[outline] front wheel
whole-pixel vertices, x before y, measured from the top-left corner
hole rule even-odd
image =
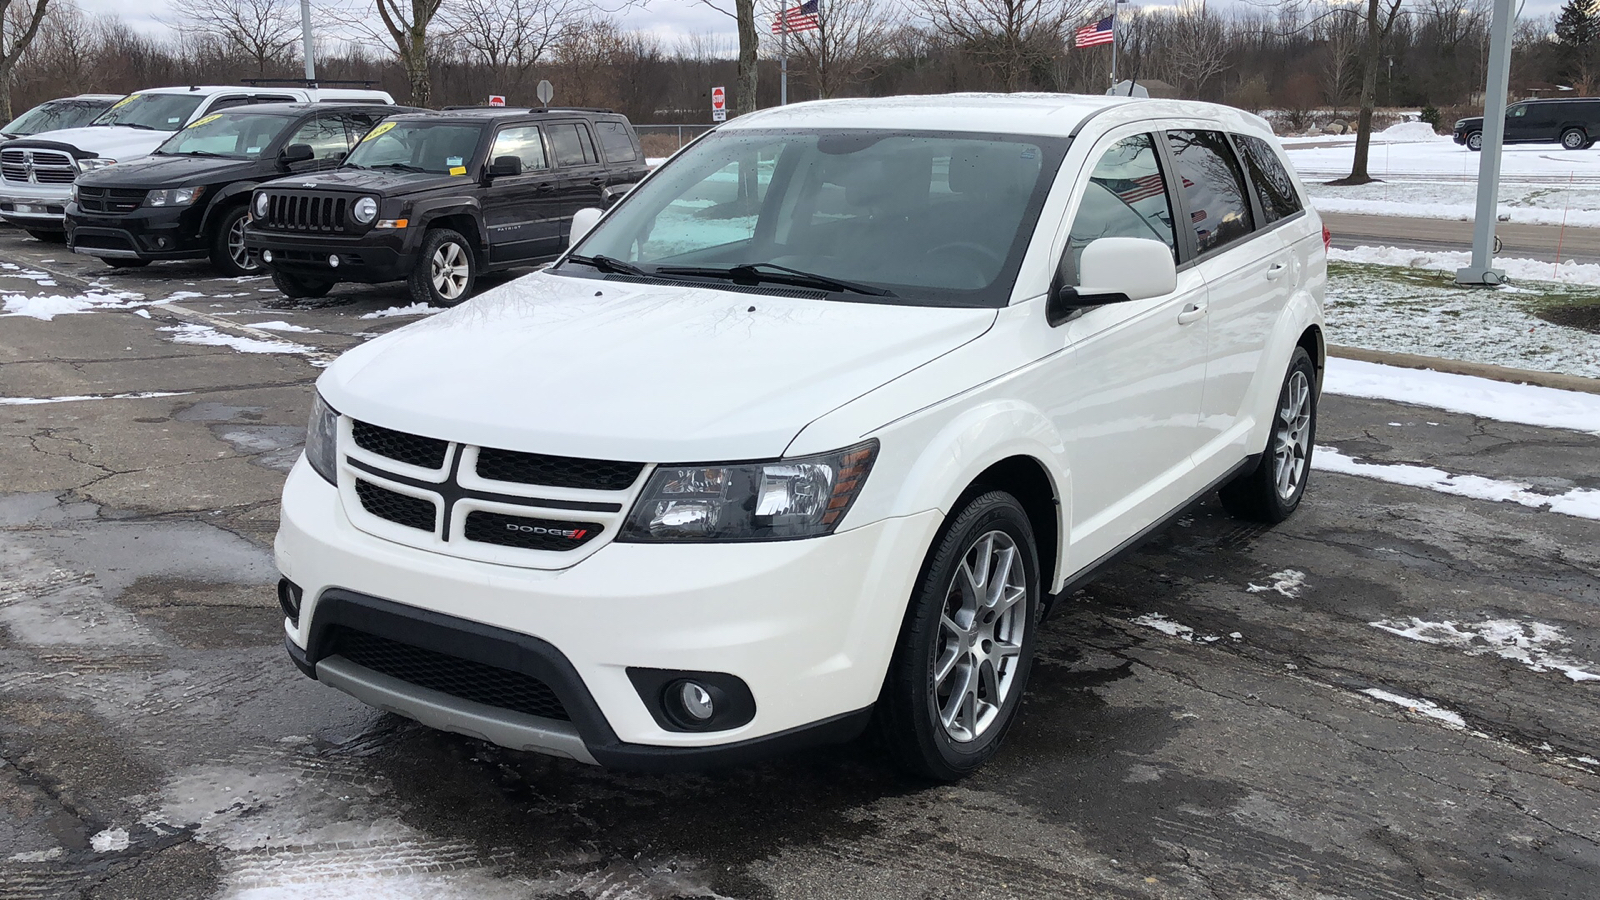
[[[455,306],[468,298],[475,284],[477,265],[472,249],[461,234],[451,229],[441,228],[430,231],[424,238],[418,264],[409,278],[410,293],[414,302],[437,307]]]
[[[280,271],[273,271],[272,278],[275,287],[287,297],[294,299],[315,299],[327,295],[333,286],[334,282],[301,277]]]
[[[218,215],[210,256],[213,266],[225,276],[238,277],[255,275],[260,272],[261,262],[246,248],[244,236],[247,217],[247,207],[243,204],[238,204]]]
[[[1472,132],[1467,136],[1466,143],[1467,148],[1474,152],[1479,152],[1482,148],[1482,136],[1481,132]]]
[[[950,782],[971,773],[994,755],[1017,713],[1029,675],[1040,608],[1040,581],[1034,535],[1027,515],[1012,495],[992,490],[973,499],[946,526],[931,552],[910,603],[875,712],[875,729],[895,762],[914,774]]]
[[[1225,509],[1236,517],[1275,524],[1288,518],[1297,507],[1305,492],[1314,446],[1317,405],[1314,364],[1305,348],[1297,347],[1281,388],[1266,449],[1255,468],[1239,476],[1220,490],[1220,498]]]

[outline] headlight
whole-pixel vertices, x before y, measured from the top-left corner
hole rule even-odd
[[[150,207],[185,206],[192,205],[204,191],[204,187],[190,187],[186,188],[163,190],[152,190],[147,193],[144,204]]]
[[[353,215],[356,221],[362,224],[370,224],[376,217],[379,208],[376,200],[370,197],[364,197],[356,201],[353,208]]]
[[[82,172],[89,172],[115,164],[116,160],[103,158],[88,158],[77,160],[78,169]]]
[[[69,188],[69,202],[77,202],[78,198],[78,185],[74,182]]]
[[[310,417],[304,451],[304,457],[313,470],[330,483],[336,484],[338,412],[327,405],[319,393],[316,397]]]
[[[267,195],[263,193],[257,193],[254,199],[254,210],[257,218],[265,218],[268,212],[269,199]]]
[[[832,532],[848,511],[868,475],[878,448],[874,440],[843,450],[811,457],[729,465],[663,465],[656,469],[616,539],[625,542],[656,542],[679,541],[716,542],[773,540],[821,536]]]

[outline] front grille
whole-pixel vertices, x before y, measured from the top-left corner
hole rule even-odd
[[[131,189],[80,187],[78,193],[78,205],[83,212],[118,214],[129,213],[139,208],[142,204],[147,192],[143,190]]]
[[[76,162],[70,154],[53,150],[7,149],[0,152],[0,176],[7,182],[27,184],[72,184],[78,172]]]
[[[430,501],[392,491],[363,480],[357,479],[355,485],[357,495],[364,509],[374,516],[408,527],[430,532],[434,531],[436,520],[436,504]]]
[[[556,487],[614,491],[630,488],[644,467],[641,463],[619,462],[563,457],[488,448],[482,448],[479,453],[476,470],[479,477],[491,480]]]
[[[548,551],[564,551],[577,548],[599,535],[604,527],[596,523],[560,521],[480,511],[472,511],[465,520],[464,533],[468,540],[526,549]]]
[[[425,468],[437,469],[443,466],[448,446],[447,441],[391,430],[356,420],[353,424],[353,436],[356,444],[364,450],[401,462]]]
[[[466,700],[542,718],[571,721],[555,692],[542,681],[532,676],[342,627],[334,638],[333,651],[355,664],[414,685],[438,691]]]
[[[310,193],[272,191],[267,193],[268,203],[266,215],[255,220],[258,227],[279,230],[341,233],[347,230],[347,211],[349,200],[346,196]]]

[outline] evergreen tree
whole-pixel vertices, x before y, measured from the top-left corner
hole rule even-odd
[[[1561,71],[1586,93],[1594,86],[1594,78],[1600,71],[1596,65],[1597,53],[1600,49],[1600,16],[1597,12],[1594,0],[1568,0],[1559,13],[1555,25],[1556,38],[1561,50]]]

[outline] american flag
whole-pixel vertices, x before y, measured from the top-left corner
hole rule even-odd
[[[1165,190],[1165,185],[1161,174],[1153,174],[1127,180],[1125,188],[1116,192],[1122,201],[1130,205],[1139,201],[1163,194]]]
[[[1198,210],[1191,213],[1191,219],[1193,223],[1198,223],[1205,220],[1207,216],[1206,210]]]
[[[1075,33],[1075,48],[1083,48],[1112,43],[1114,39],[1113,17],[1108,16],[1095,24],[1078,29]]]
[[[777,34],[801,32],[820,29],[819,5],[821,0],[809,0],[799,6],[782,9],[772,24],[772,33]]]

